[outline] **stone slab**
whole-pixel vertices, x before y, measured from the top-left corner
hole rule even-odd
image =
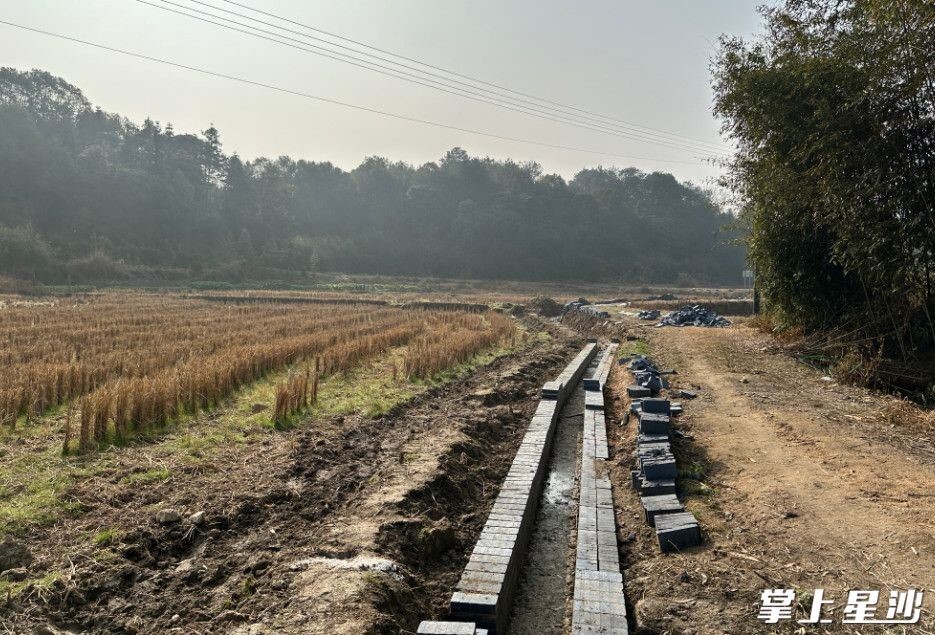
[[[639,418],[639,433],[646,435],[668,435],[671,429],[671,420],[670,416],[666,414],[652,413],[641,411]]]
[[[656,533],[660,548],[664,552],[678,551],[700,545],[702,542],[699,524],[691,511],[678,513],[663,514],[656,516]]]
[[[641,478],[637,488],[642,496],[650,496],[666,494],[675,494],[676,490],[675,480],[652,481]]]
[[[652,391],[648,388],[642,386],[636,385],[632,385],[627,387],[627,393],[629,397],[634,398],[643,398],[652,396]]]
[[[643,398],[640,402],[640,410],[645,413],[661,414],[670,415],[671,404],[668,399],[658,398]]]
[[[655,526],[655,520],[660,515],[685,511],[684,508],[675,494],[663,494],[652,496],[641,496],[640,501],[644,511],[644,516],[647,523],[652,526]]]

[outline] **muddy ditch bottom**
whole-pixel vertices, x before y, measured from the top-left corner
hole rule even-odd
[[[560,413],[556,426],[546,482],[539,503],[535,525],[527,550],[526,559],[520,577],[512,611],[510,633],[514,635],[562,635],[565,631],[566,600],[568,593],[566,580],[573,563],[569,546],[575,517],[577,512],[577,501],[574,495],[579,443],[585,400],[583,383],[579,382]],[[597,355],[584,375],[589,377],[599,361]]]

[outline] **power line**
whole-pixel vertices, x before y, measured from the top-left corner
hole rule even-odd
[[[320,47],[220,16],[178,4],[169,0],[160,0],[164,3],[237,25],[233,26],[219,22],[190,13],[155,4],[146,0],[135,0],[139,3],[257,38],[368,70],[385,76],[389,76],[445,93],[519,113],[550,121],[619,137],[667,147],[679,150],[704,154],[712,151],[685,144],[617,131],[604,126],[579,122],[528,107],[504,103],[488,96],[402,71],[345,54]]]
[[[331,32],[270,12],[256,8],[234,0],[219,0],[223,2],[235,6],[291,24],[375,51],[464,79],[502,90],[547,104],[564,108],[624,125],[642,129],[698,143],[709,145],[716,145],[705,141],[630,122],[526,93],[435,65],[415,58],[409,57]],[[717,146],[724,150],[723,146]]]
[[[389,59],[369,52],[321,38],[218,6],[201,0],[186,0],[190,4],[195,4],[228,14],[281,31],[374,59],[441,80],[449,87],[451,83],[467,87],[472,94],[478,95],[472,91],[480,90],[484,96],[508,100],[511,104],[523,107],[529,107],[541,113],[556,114],[564,118],[569,118],[601,126],[619,129],[651,138],[656,138],[692,147],[705,152],[723,153],[725,148],[721,145],[684,138],[674,134],[665,132],[658,134],[640,129],[641,127],[623,123],[610,123],[605,119],[580,114],[558,107],[544,105],[526,98],[513,96],[517,92],[506,89],[491,90],[480,86]],[[267,33],[279,37],[283,37],[281,33],[270,33],[251,24],[245,25],[236,21],[169,0],[160,0],[164,3]],[[334,52],[330,49],[319,49]],[[292,38],[285,38],[295,42]],[[451,71],[444,71],[450,75]]]
[[[497,134],[400,114],[320,96],[262,82],[218,72],[101,44],[0,19],[0,24],[114,53],[161,64],[209,76],[263,88],[290,95],[410,122],[491,138],[513,142],[611,157],[628,160],[656,161],[654,162],[700,165],[701,161],[689,161],[622,155],[610,152],[543,142]]]

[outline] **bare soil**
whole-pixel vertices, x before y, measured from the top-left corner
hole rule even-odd
[[[559,370],[575,350],[564,330],[551,327],[553,338],[536,340],[517,353],[502,357],[466,378],[432,390],[378,419],[346,415],[251,440],[180,478],[127,486],[125,478],[145,460],[146,447],[123,449],[115,459],[115,467],[105,478],[94,476],[73,486],[66,497],[79,502],[83,513],[34,532],[25,542],[36,556],[35,569],[58,571],[48,585],[33,584],[15,598],[0,602],[0,626],[11,632],[168,633],[397,633],[414,631],[420,619],[440,616],[535,407],[540,385]],[[160,525],[156,517],[157,509],[178,509],[184,520]],[[113,539],[100,541],[102,527],[115,529]],[[186,516],[203,510],[205,520],[198,524]],[[170,464],[173,475],[183,466]]]
[[[520,575],[515,594],[510,626],[511,635],[560,635],[567,631],[568,583],[573,577],[575,549],[573,528],[577,515],[576,476],[578,472],[585,397],[583,388],[580,383],[569,397],[561,412],[557,423],[548,465],[548,471],[539,502],[535,525],[527,547],[526,560]],[[596,357],[590,368],[598,362]]]
[[[885,414],[890,398],[854,387],[840,385],[778,351],[769,338],[742,324],[727,328],[652,328],[630,322],[631,330],[646,338],[651,356],[664,368],[676,368],[672,388],[698,389],[699,397],[686,403],[678,428],[692,438],[676,442],[681,492],[703,527],[704,546],[674,555],[660,554],[653,532],[640,518],[638,498],[628,484],[635,425],[616,425],[610,438],[617,465],[614,474],[621,540],[633,530],[636,540],[624,544],[626,589],[639,633],[686,633],[839,632],[872,632],[872,627],[841,625],[847,590],[879,589],[884,613],[889,589],[928,589],[921,623],[911,627],[891,627],[885,632],[930,633],[935,629],[935,441],[930,431],[891,424]],[[814,588],[824,588],[831,605],[833,624],[805,627],[790,621],[771,628],[756,619],[762,588],[794,588],[801,602],[795,619],[806,619]],[[625,388],[632,376],[621,366],[612,376],[613,420],[623,420],[628,404]]]
[[[935,633],[935,437],[930,428],[903,426],[890,420],[891,398],[834,382],[782,353],[769,338],[740,323],[726,329],[655,328],[612,312],[614,319],[549,326],[551,340],[539,339],[456,382],[434,389],[380,417],[332,416],[305,423],[296,429],[252,435],[197,464],[151,454],[145,445],[110,451],[108,467],[74,483],[62,496],[78,513],[37,528],[24,538],[35,558],[31,571],[56,571],[45,584],[31,583],[16,597],[0,598],[0,632],[27,633],[412,633],[420,619],[440,617],[525,430],[543,382],[557,374],[582,343],[567,327],[603,337],[621,337],[623,350],[646,350],[663,366],[676,369],[672,387],[698,390],[677,425],[689,438],[676,441],[681,494],[702,525],[705,545],[676,555],[661,555],[628,481],[635,426],[626,420],[628,372],[617,366],[611,377],[608,420],[619,540],[632,625],[638,633],[724,634],[842,632],[841,615],[847,589],[922,589],[927,591],[922,623],[907,629],[882,629],[889,633]],[[772,629],[755,619],[763,588],[795,588],[800,594],[796,619],[805,618],[809,594],[822,587],[833,600],[833,624],[818,630],[791,622]],[[164,466],[171,479],[134,481],[133,476]],[[184,520],[159,524],[157,510],[177,509]],[[568,540],[555,540],[555,549],[565,552]],[[203,523],[186,519],[203,510]]]

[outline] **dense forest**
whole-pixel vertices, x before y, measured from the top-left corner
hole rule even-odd
[[[615,280],[693,284],[737,283],[743,266],[743,248],[731,245],[724,228],[733,218],[719,209],[703,189],[676,180],[671,174],[599,168],[581,170],[570,182],[542,171],[540,165],[473,157],[456,147],[438,161],[417,167],[373,156],[348,173],[331,164],[284,158],[245,160],[223,151],[218,131],[213,126],[198,135],[180,133],[149,119],[140,125],[94,107],[78,88],[46,72],[0,69],[0,274],[46,282],[106,282],[144,280],[252,280],[294,278],[315,271],[449,277],[543,280]]]
[[[768,309],[777,326],[824,335],[815,339],[817,348],[838,360],[838,374],[898,388],[935,403],[935,144],[935,7],[930,0],[788,0],[764,11],[767,35],[752,41],[724,38],[715,67],[716,111],[739,146],[728,177],[738,197],[749,250]]]

